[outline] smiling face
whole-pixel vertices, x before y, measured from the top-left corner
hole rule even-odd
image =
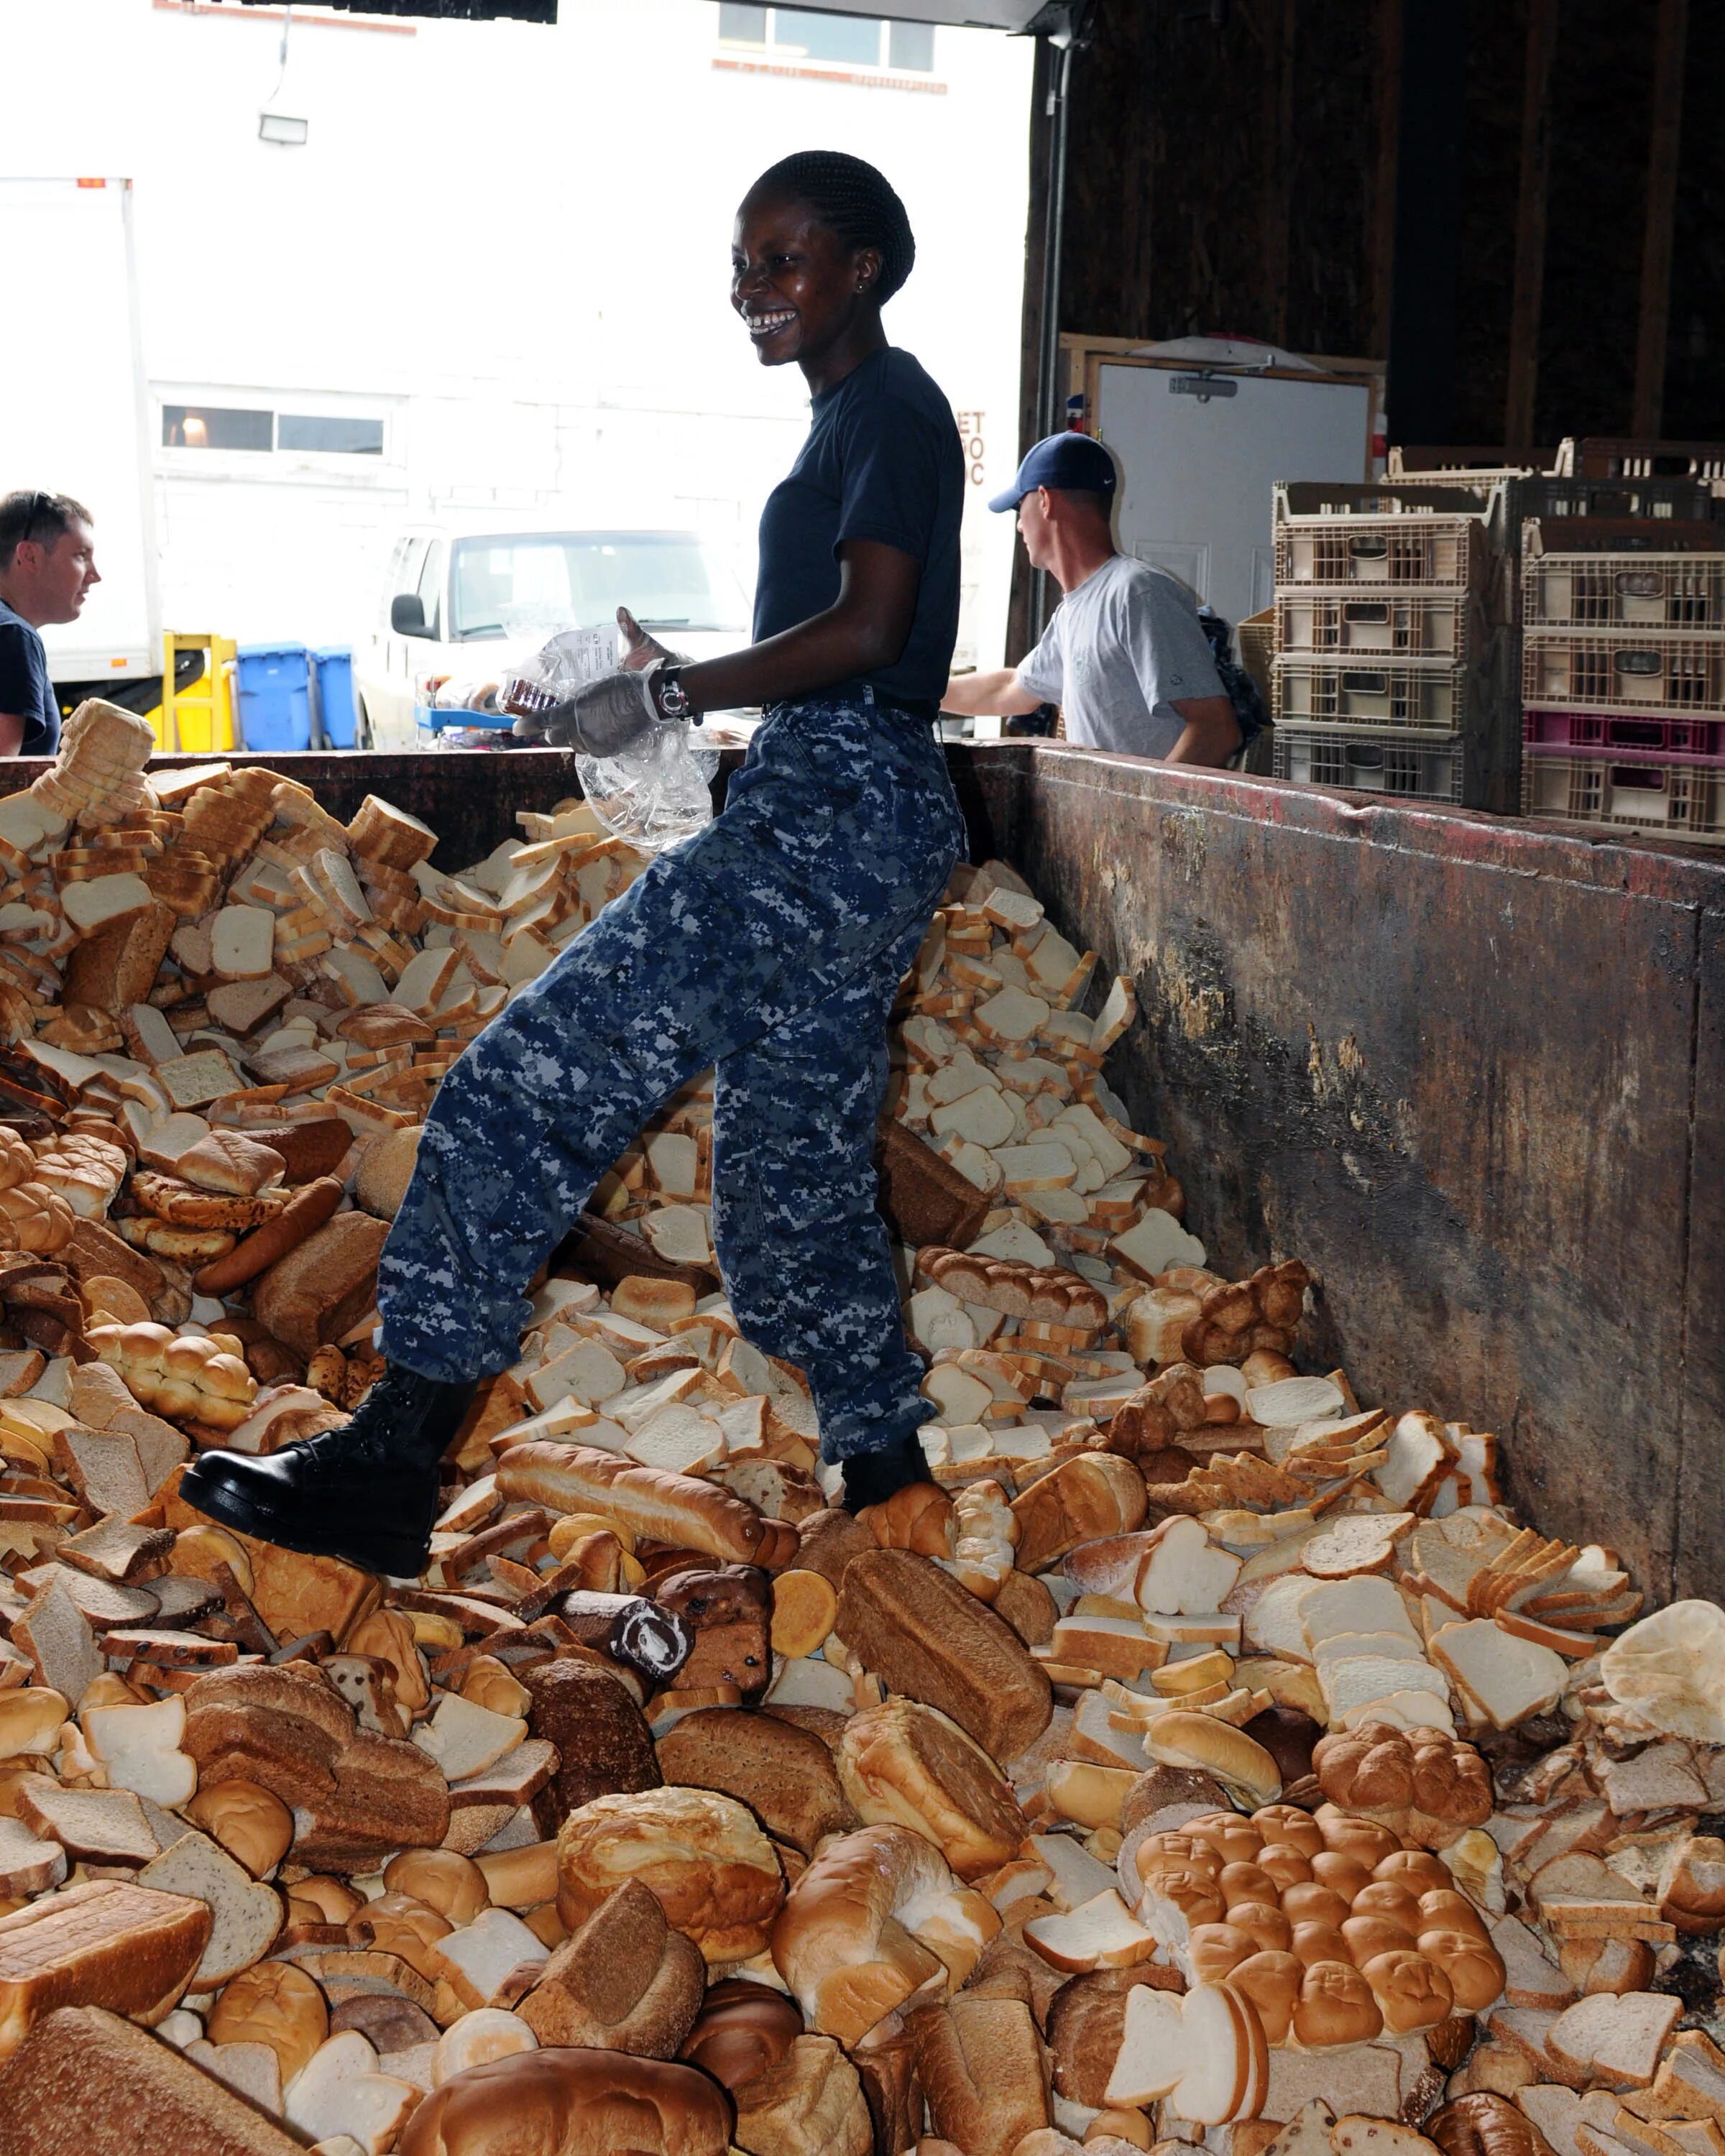
[[[811,205],[799,199],[777,195],[749,196],[738,211],[732,244],[732,301],[745,324],[762,365],[819,365],[850,336],[878,334],[879,309],[875,293],[882,261],[878,249],[855,247],[819,222]]]

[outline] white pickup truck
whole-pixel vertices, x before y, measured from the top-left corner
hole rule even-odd
[[[559,630],[611,625],[619,605],[626,605],[649,631],[693,659],[713,656],[749,641],[750,608],[742,586],[719,551],[693,531],[517,525],[467,519],[415,524],[397,538],[369,639],[357,654],[357,746],[394,752],[431,747],[434,737],[415,718],[441,685],[495,682]]]

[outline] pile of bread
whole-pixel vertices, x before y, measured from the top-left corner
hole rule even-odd
[[[177,1495],[195,1448],[269,1449],[340,1420],[376,1375],[374,1267],[436,1080],[474,1032],[626,882],[638,865],[572,804],[459,877],[430,869],[434,834],[376,799],[345,827],[262,766],[152,775],[136,721],[86,706],[51,778],[0,805],[0,2150],[434,2156],[1725,2156],[1717,1958],[1725,1877],[1725,1613],[1692,1602],[1649,1614],[1609,1550],[1543,1539],[1499,1500],[1493,1439],[1406,1402],[1362,1407],[1343,1373],[1296,1368],[1307,1271],[1292,1259],[1231,1282],[1209,1270],[1157,1142],[1137,1135],[1101,1064],[1132,1011],[1001,863],[959,870],[903,997],[882,1190],[902,1246],[907,1329],[927,1358],[928,1479],[857,1520],[839,1509],[804,1381],[742,1338],[711,1263],[711,1087],[691,1085],[632,1146],[535,1289],[519,1361],[486,1385],[454,1449],[425,1576],[393,1582],[229,1533]]]

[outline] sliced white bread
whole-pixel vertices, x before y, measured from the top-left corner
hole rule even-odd
[[[1335,1726],[1343,1728],[1354,1727],[1364,1722],[1377,1722],[1406,1730],[1435,1727],[1453,1737],[1457,1730],[1449,1699],[1440,1691],[1411,1690],[1394,1692],[1350,1707],[1334,1717]]]
[[[448,1782],[459,1781],[495,1765],[525,1738],[528,1726],[524,1719],[495,1712],[457,1694],[444,1693],[430,1718],[418,1724],[413,1733],[413,1742],[436,1763]]]
[[[1575,2139],[1576,2129],[1580,2122],[1581,2097],[1578,2092],[1558,2082],[1540,2082],[1517,2089],[1512,2100],[1550,2144],[1555,2156],[1579,2156]]]
[[[1070,1974],[1083,1974],[1101,1968],[1121,1968],[1152,1958],[1158,1944],[1153,1933],[1138,1923],[1112,1886],[1069,1912],[1033,1919],[1024,1926],[1023,1935],[1027,1943],[1055,1969]]]
[[[1391,1581],[1372,1575],[1332,1583],[1317,1583],[1306,1595],[1299,1606],[1307,1660],[1314,1658],[1319,1641],[1348,1633],[1389,1632],[1400,1634],[1418,1645],[1418,1636],[1401,1595]]]
[[[1429,1509],[1440,1482],[1458,1459],[1458,1450],[1449,1437],[1443,1424],[1430,1414],[1415,1410],[1403,1415],[1392,1430],[1384,1448],[1386,1457],[1373,1472],[1379,1491],[1392,1506],[1423,1513]]]
[[[1447,1703],[1447,1686],[1439,1673],[1424,1661],[1369,1656],[1345,1658],[1320,1666],[1320,1679],[1333,1720],[1355,1707],[1406,1691],[1428,1692]]]
[[[1339,1386],[1327,1377],[1309,1376],[1282,1378],[1248,1389],[1245,1404],[1251,1420],[1263,1425],[1287,1430],[1312,1422],[1344,1415],[1348,1404]]]
[[[1577,1989],[1545,1952],[1538,1933],[1514,1917],[1505,1915],[1491,1923],[1491,1943],[1506,1966],[1505,1995],[1510,2005],[1561,2011],[1574,2000]]]
[[[1163,1614],[1195,1615],[1217,1612],[1238,1576],[1242,1560],[1214,1543],[1201,1522],[1189,1516],[1175,1515],[1157,1530],[1149,1551],[1141,1564],[1135,1585],[1135,1599],[1144,1611]]]
[[[228,981],[260,979],[272,972],[276,916],[261,907],[243,905],[228,905],[216,913],[212,927],[212,971]]]
[[[1553,1707],[1567,1686],[1568,1666],[1563,1658],[1548,1648],[1506,1632],[1491,1620],[1480,1619],[1442,1628],[1434,1635],[1430,1646],[1433,1660],[1447,1672],[1477,1717],[1502,1730]]]
[[[550,1952],[520,1918],[503,1909],[488,1907],[470,1924],[438,1940],[432,1957],[465,2005],[471,2008],[490,2005],[512,1970],[524,1964],[542,1964]]]
[[[1139,2107],[1170,2096],[1191,2063],[1190,2043],[1185,2026],[1183,1995],[1140,1984],[1127,1993],[1120,2044],[1104,2094],[1108,2104]]]
[[[170,1809],[187,1803],[198,1787],[197,1763],[178,1747],[185,1729],[186,1711],[183,1696],[176,1696],[150,1704],[92,1707],[80,1717],[86,1743],[104,1766],[111,1788],[127,1790]]]
[[[1377,1630],[1368,1633],[1333,1635],[1315,1642],[1313,1658],[1320,1672],[1333,1664],[1366,1656],[1422,1662],[1425,1659],[1420,1644],[1410,1633],[1399,1630]]]
[[[1246,1643],[1263,1655],[1286,1661],[1306,1663],[1314,1660],[1314,1648],[1307,1635],[1303,1615],[1306,1599],[1321,1591],[1319,1584],[1302,1571],[1289,1571],[1266,1584],[1243,1619],[1243,1635]]]
[[[141,876],[131,872],[64,884],[59,893],[64,915],[81,937],[87,937],[100,928],[114,926],[151,910],[156,901]]]
[[[1095,1857],[1073,1835],[1060,1834],[1031,1835],[1030,1846],[1037,1861],[1046,1868],[1049,1877],[1048,1897],[1060,1908],[1073,1912],[1117,1885],[1114,1873]]]
[[[1301,1559],[1306,1570],[1315,1578],[1333,1581],[1362,1574],[1387,1574],[1394,1563],[1397,1544],[1414,1526],[1414,1515],[1409,1512],[1347,1514],[1330,1518],[1304,1548]]]

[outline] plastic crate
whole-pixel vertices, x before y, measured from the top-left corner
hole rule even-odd
[[[1522,808],[1527,815],[1653,832],[1690,839],[1725,840],[1725,763],[1612,752],[1555,753],[1531,748],[1522,760]]]
[[[1276,606],[1277,649],[1285,654],[1367,654],[1462,662],[1471,656],[1478,638],[1474,609],[1466,597],[1451,591],[1401,592],[1363,597],[1349,592],[1285,592],[1279,595]]]
[[[1288,722],[1383,729],[1410,729],[1443,736],[1463,732],[1472,716],[1469,669],[1429,661],[1368,663],[1280,657],[1276,664],[1274,718],[1278,726]]]
[[[1614,635],[1529,629],[1523,638],[1523,701],[1531,706],[1565,706],[1596,709],[1725,712],[1725,631],[1688,636],[1630,632]]]
[[[1725,717],[1681,717],[1527,708],[1523,713],[1523,743],[1529,747],[1604,752],[1616,751],[1725,759]]]
[[[1278,727],[1275,733],[1275,776],[1280,779],[1461,806],[1466,791],[1466,744],[1460,736],[1431,740],[1404,740],[1365,734]]]
[[[1304,479],[1276,485],[1276,589],[1296,584],[1397,584],[1467,592],[1486,579],[1492,558],[1507,542],[1507,491],[1503,485],[1365,485]]]
[[[309,750],[311,744],[310,695],[310,653],[302,644],[242,645],[236,651],[240,732],[245,749],[255,752]]]
[[[353,748],[357,737],[357,711],[352,675],[352,647],[325,647],[316,649],[311,655],[315,664],[321,730],[326,746],[339,749]]]
[[[1525,627],[1614,627],[1695,630],[1725,630],[1725,542],[1717,554],[1625,552],[1547,553],[1543,544],[1543,525],[1533,525],[1542,541],[1523,557],[1522,613]]]
[[[1659,521],[1717,520],[1725,511],[1725,502],[1715,499],[1706,480],[1689,478],[1532,475],[1515,483],[1516,504],[1522,516],[1578,519],[1632,518]]]
[[[1568,438],[1561,444],[1553,470],[1590,479],[1692,478],[1704,480],[1725,480],[1725,443],[1684,443],[1620,438]]]
[[[1615,554],[1626,557],[1690,554],[1716,555],[1725,552],[1725,530],[1718,521],[1698,519],[1661,521],[1599,516],[1578,519],[1528,518],[1523,521],[1522,551],[1524,562],[1538,555]]]

